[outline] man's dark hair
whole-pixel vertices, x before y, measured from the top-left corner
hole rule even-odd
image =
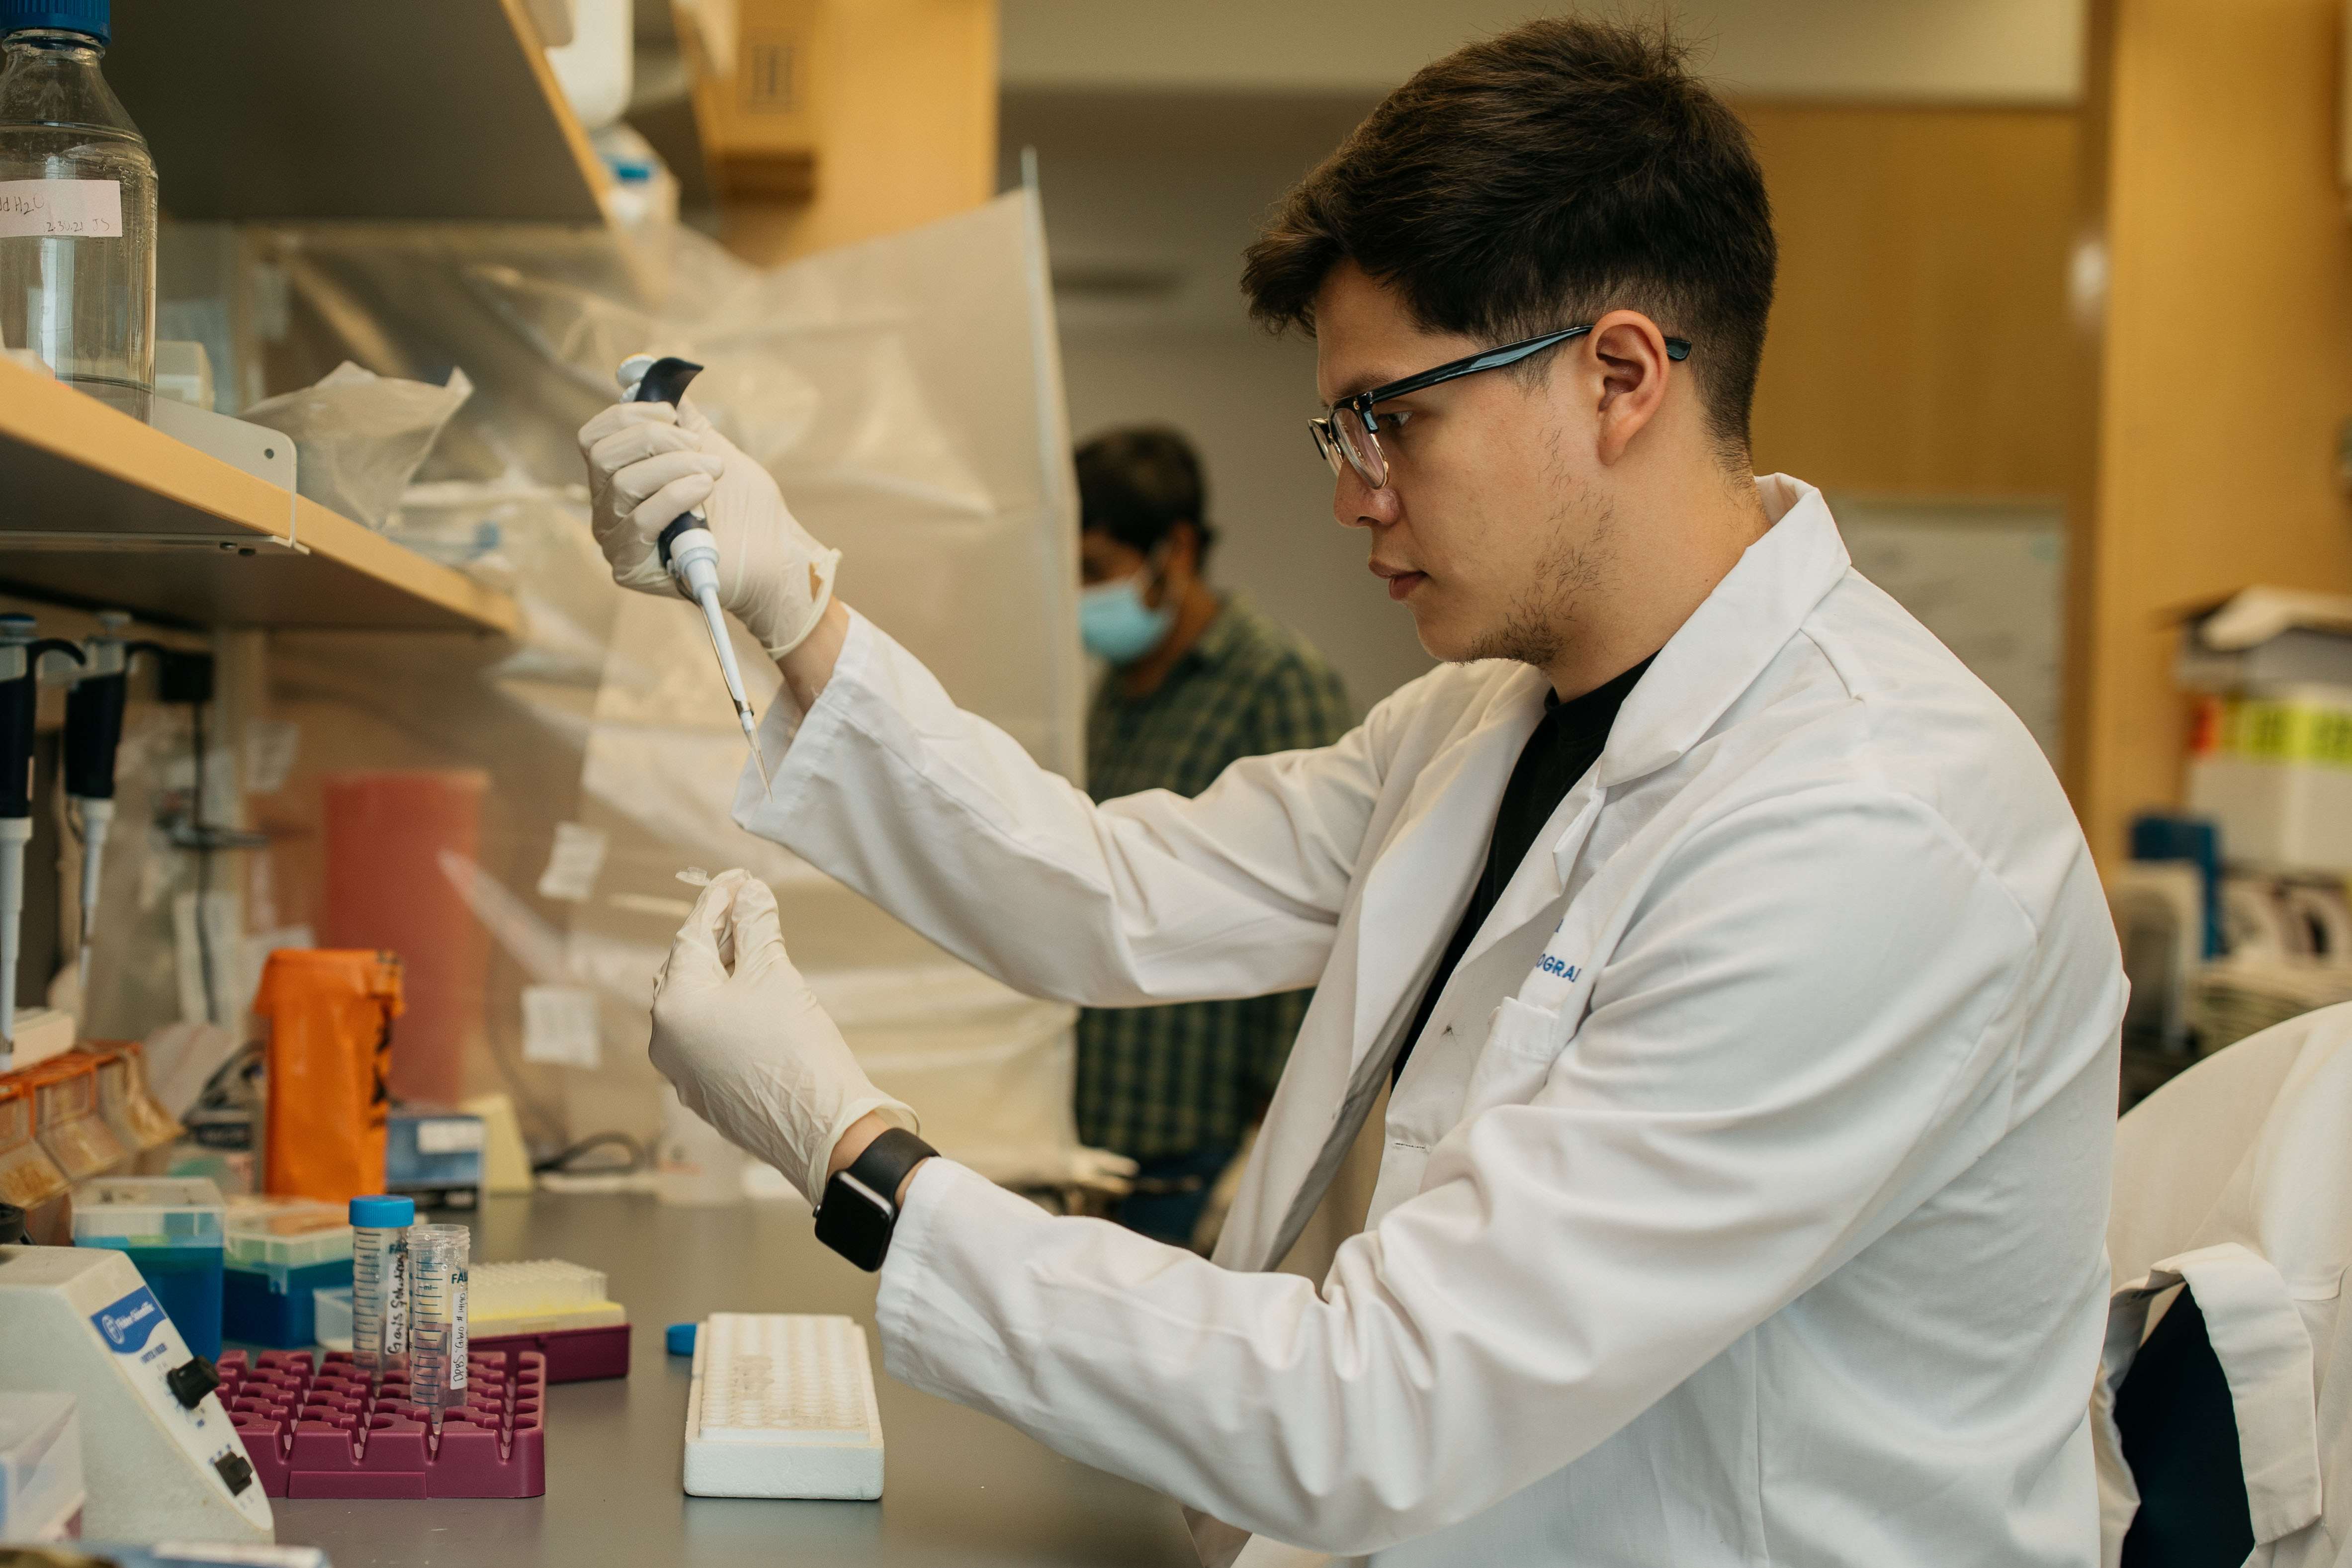
[[[1499,344],[1592,320],[1613,308],[1637,309],[1695,345],[1688,363],[1725,454],[1746,453],[1749,415],[1773,292],[1777,251],[1763,177],[1743,124],[1688,69],[1685,48],[1668,33],[1580,18],[1534,21],[1435,60],[1391,94],[1327,161],[1292,190],[1248,252],[1242,287],[1262,325],[1313,331],[1313,299],[1335,266],[1347,259],[1398,291],[1421,326]]]
[[[1100,529],[1118,542],[1148,554],[1181,522],[1193,523],[1199,538],[1199,561],[1204,564],[1214,535],[1204,517],[1206,497],[1202,466],[1193,447],[1181,433],[1164,426],[1143,426],[1109,431],[1096,437],[1078,447],[1075,460],[1079,493],[1081,531]]]

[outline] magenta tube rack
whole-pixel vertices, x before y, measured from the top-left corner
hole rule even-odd
[[[393,1373],[373,1393],[347,1352],[329,1352],[320,1363],[310,1352],[226,1352],[219,1363],[222,1398],[268,1496],[300,1499],[525,1498],[544,1495],[545,1358],[534,1352],[476,1349],[469,1354],[466,1405],[446,1412],[437,1447],[431,1443],[425,1410],[409,1401],[405,1374]]]

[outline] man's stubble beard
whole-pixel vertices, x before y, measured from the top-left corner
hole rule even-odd
[[[1552,492],[1558,500],[1542,522],[1549,540],[1495,628],[1473,639],[1461,662],[1503,658],[1543,668],[1555,664],[1576,638],[1579,628],[1579,608],[1603,589],[1617,522],[1612,506],[1588,485],[1564,477]]]

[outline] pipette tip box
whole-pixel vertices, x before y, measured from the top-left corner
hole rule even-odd
[[[99,1177],[74,1189],[73,1237],[77,1246],[111,1248],[127,1253],[189,1346],[198,1356],[215,1357],[221,1352],[224,1286],[225,1202],[215,1183],[193,1178]]]
[[[352,1234],[344,1207],[304,1199],[229,1199],[226,1221],[223,1323],[225,1338],[278,1348],[309,1347],[316,1337],[315,1296],[320,1289],[348,1288],[352,1279]]]
[[[884,1446],[865,1331],[845,1316],[718,1313],[707,1320],[696,1333],[685,1433],[682,1487],[689,1496],[876,1500],[883,1494]]]
[[[556,1328],[509,1332],[483,1332],[477,1319],[469,1347],[475,1353],[531,1352],[543,1357],[548,1384],[627,1377],[633,1341],[628,1322],[570,1329]],[[352,1347],[352,1300],[348,1282],[333,1288],[314,1290],[315,1329],[319,1343],[327,1349],[348,1352]]]
[[[625,1308],[606,1298],[607,1277],[604,1272],[557,1258],[504,1263],[478,1263],[472,1268],[469,1312],[471,1344],[476,1351],[536,1352],[544,1357],[549,1384],[626,1377],[632,1343]]]
[[[409,1401],[406,1375],[394,1373],[373,1392],[346,1353],[329,1353],[322,1363],[307,1352],[227,1352],[219,1362],[223,1399],[267,1494],[271,1497],[363,1499],[521,1498],[544,1495],[545,1363],[536,1352],[488,1352],[478,1345],[470,1348],[466,1403],[446,1413],[438,1449],[431,1447],[426,1411]]]

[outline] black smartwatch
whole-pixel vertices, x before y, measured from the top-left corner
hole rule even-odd
[[[816,1237],[862,1269],[877,1271],[885,1260],[898,1214],[896,1196],[905,1178],[917,1163],[939,1152],[914,1133],[895,1127],[883,1132],[846,1168],[834,1174],[826,1184],[815,1218]]]

